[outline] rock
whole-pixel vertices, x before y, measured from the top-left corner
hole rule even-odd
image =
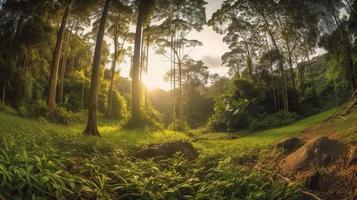
[[[197,152],[194,148],[191,143],[183,141],[177,141],[173,142],[170,142],[162,144],[157,144],[151,145],[146,149],[141,150],[134,153],[133,156],[137,158],[144,159],[148,159],[152,158],[157,161],[164,160],[168,158],[173,157],[177,152],[181,152],[186,159],[193,160],[197,158],[198,157],[198,153]]]
[[[285,152],[290,152],[301,146],[302,142],[301,140],[295,137],[291,137],[281,141],[278,143],[276,145],[277,148],[280,149]]]
[[[348,161],[348,165],[350,165],[357,164],[357,147],[355,146],[351,147],[349,150]]]
[[[311,140],[281,161],[279,165],[281,173],[286,175],[292,172],[295,172],[299,170],[308,170],[316,168],[324,167],[338,158],[343,153],[345,149],[345,145],[344,145],[336,140],[332,140],[326,137],[320,137]]]

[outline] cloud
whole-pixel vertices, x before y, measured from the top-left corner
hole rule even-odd
[[[206,55],[201,58],[201,60],[210,68],[220,68],[222,67],[221,62],[221,58],[216,56]]]

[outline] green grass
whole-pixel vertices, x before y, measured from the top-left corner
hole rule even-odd
[[[184,199],[248,199],[300,199],[299,185],[287,186],[282,180],[274,180],[270,175],[255,171],[242,165],[238,165],[232,160],[241,154],[245,154],[244,159],[252,158],[250,151],[266,147],[283,138],[297,135],[304,129],[322,121],[334,111],[331,110],[284,127],[248,134],[236,133],[240,138],[233,140],[224,139],[228,133],[211,133],[199,135],[205,140],[194,140],[183,133],[166,130],[151,132],[143,130],[129,130],[121,129],[119,125],[113,121],[99,120],[99,127],[102,137],[88,137],[83,135],[84,124],[69,125],[69,126],[53,124],[43,119],[30,120],[21,118],[14,114],[0,112],[0,199],[31,199],[42,198],[76,199],[80,198],[89,199]],[[161,143],[174,140],[191,140],[201,154],[199,159],[194,162],[188,162],[179,156],[169,160],[167,165],[162,166],[150,160],[146,161],[134,160],[128,157],[128,153],[153,143]]]
[[[203,137],[206,138],[198,142],[199,148],[206,153],[211,154],[215,153],[220,152],[224,154],[231,155],[236,153],[250,151],[266,147],[278,141],[288,137],[297,136],[305,129],[321,122],[328,118],[332,114],[334,113],[336,109],[332,109],[322,113],[303,119],[292,124],[277,128],[262,131],[251,133],[240,134],[239,132],[234,134],[239,138],[233,140],[221,139],[218,138],[224,138],[228,133],[210,133]],[[216,138],[215,140],[211,140],[208,138]],[[221,135],[221,137],[217,137],[217,135]]]

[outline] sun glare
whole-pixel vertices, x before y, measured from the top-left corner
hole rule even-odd
[[[170,84],[164,80],[162,76],[160,77],[158,74],[152,73],[149,72],[149,73],[143,76],[143,82],[145,86],[146,86],[148,90],[161,89],[166,90],[170,90]]]

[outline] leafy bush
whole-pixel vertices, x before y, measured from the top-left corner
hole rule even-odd
[[[112,117],[116,119],[118,119],[122,121],[126,121],[128,119],[129,115],[128,110],[128,106],[126,101],[124,97],[119,94],[119,92],[115,91],[113,91],[112,108]]]
[[[147,128],[155,130],[158,130],[163,128],[162,119],[162,115],[156,110],[150,106],[147,107],[147,108],[143,110],[142,117],[143,125]]]
[[[69,124],[74,124],[82,122],[85,122],[85,117],[84,113],[77,112],[73,112],[69,111],[64,108],[56,108],[55,113],[54,113],[50,115],[49,113],[49,109],[47,105],[44,101],[42,101],[37,103],[19,107],[18,112],[19,116],[26,118],[34,119],[41,118],[41,117],[46,119],[51,122],[55,123],[68,125]]]
[[[258,115],[255,117],[251,117],[249,120],[249,128],[253,130],[259,130],[264,129],[277,127],[292,123],[299,119],[299,116],[295,113],[280,111],[280,112],[269,114],[263,113],[265,114]]]
[[[45,102],[43,101],[33,104],[24,105],[18,108],[18,112],[21,117],[30,118],[37,118],[42,117],[47,118],[49,113],[49,110]]]
[[[52,122],[66,125],[70,124],[74,124],[82,122],[85,122],[85,118],[86,119],[84,114],[80,112],[73,112],[69,111],[64,108],[56,108],[56,109],[55,113],[49,116],[49,120]]]

